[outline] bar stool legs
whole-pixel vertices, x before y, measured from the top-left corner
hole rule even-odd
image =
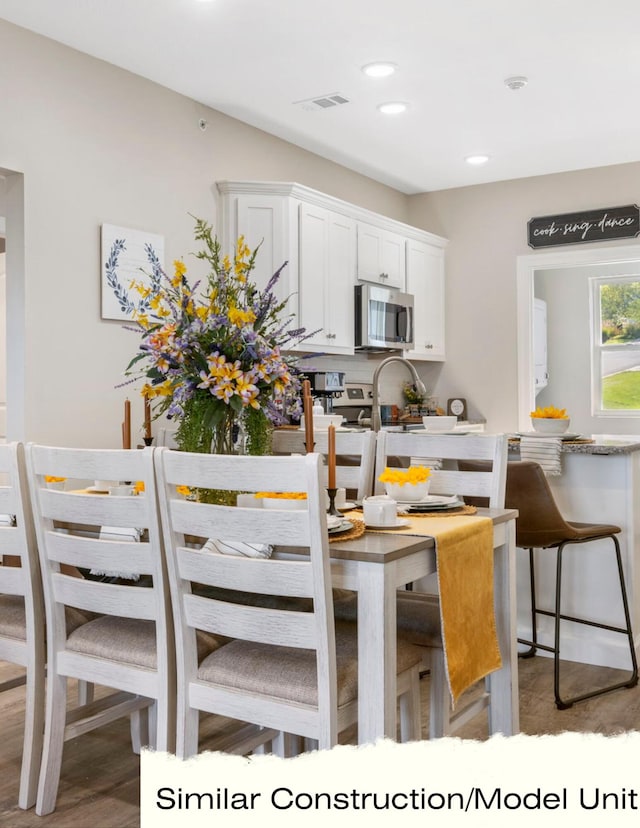
[[[589,538],[563,541],[557,547],[555,611],[537,609],[535,593],[534,550],[529,547],[530,578],[531,588],[532,640],[518,639],[519,643],[530,645],[530,649],[519,655],[524,659],[533,656],[538,649],[554,653],[554,690],[555,702],[558,709],[568,709],[576,702],[601,695],[620,688],[629,688],[638,685],[638,668],[632,633],[630,616],[619,543],[615,535],[607,535],[613,542],[615,550],[625,622],[625,627],[618,627],[563,614],[561,610],[562,564],[564,547],[570,544],[587,542],[602,538]],[[561,621],[569,621],[627,635],[632,665],[631,676],[624,681],[566,699],[560,696],[560,631]],[[554,647],[541,644],[537,641],[537,617],[540,614],[555,618]]]

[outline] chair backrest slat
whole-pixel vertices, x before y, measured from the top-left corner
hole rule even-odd
[[[216,530],[215,538],[223,540],[241,540],[249,537],[263,537],[265,543],[308,546],[310,541],[308,519],[303,510],[241,508],[241,516],[237,507],[216,506],[211,504],[194,504],[184,500],[178,500],[171,503],[173,530],[196,536],[207,537],[211,531],[212,521],[215,521]],[[260,506],[260,501],[256,500],[256,506]],[[237,520],[240,515],[243,520]]]
[[[312,597],[314,587],[310,568],[304,561],[268,560],[255,560],[250,567],[246,567],[241,557],[230,555],[206,555],[192,549],[179,548],[176,552],[177,568],[179,577],[185,580],[225,589],[267,594],[277,594],[290,597]]]
[[[57,573],[52,575],[52,592],[55,602],[98,614],[119,615],[139,619],[154,620],[158,613],[157,602],[153,590],[147,588],[91,581]]]
[[[275,609],[237,604],[191,595],[185,597],[185,618],[190,626],[235,639],[243,639],[280,646],[317,649],[317,637],[316,620],[311,613],[289,611],[289,623],[285,625],[282,621],[282,612]]]
[[[138,575],[151,574],[157,569],[157,562],[153,558],[158,556],[147,542],[140,542],[133,545],[131,541],[99,540],[97,536],[90,538],[53,531],[47,532],[48,554],[50,560],[98,571],[109,571],[130,572]]]

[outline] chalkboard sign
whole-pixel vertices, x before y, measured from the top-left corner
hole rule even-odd
[[[536,248],[570,244],[604,241],[615,239],[636,237],[640,232],[640,212],[637,205],[624,206],[533,218],[528,221],[528,243],[530,247]]]

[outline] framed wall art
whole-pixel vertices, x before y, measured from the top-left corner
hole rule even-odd
[[[130,286],[133,280],[153,288],[154,284],[159,284],[162,277],[164,264],[164,236],[108,224],[102,224],[101,229],[101,318],[107,320],[131,320],[133,312],[143,312],[148,306],[148,300]]]

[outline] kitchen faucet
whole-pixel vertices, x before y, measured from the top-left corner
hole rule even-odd
[[[371,426],[373,431],[378,432],[381,426],[380,408],[379,399],[379,376],[382,369],[391,362],[397,361],[403,363],[409,370],[412,376],[416,391],[420,394],[426,395],[426,389],[423,383],[419,377],[415,368],[406,358],[398,355],[393,355],[383,360],[377,367],[374,373],[372,382],[373,386],[372,413],[372,417]]]

